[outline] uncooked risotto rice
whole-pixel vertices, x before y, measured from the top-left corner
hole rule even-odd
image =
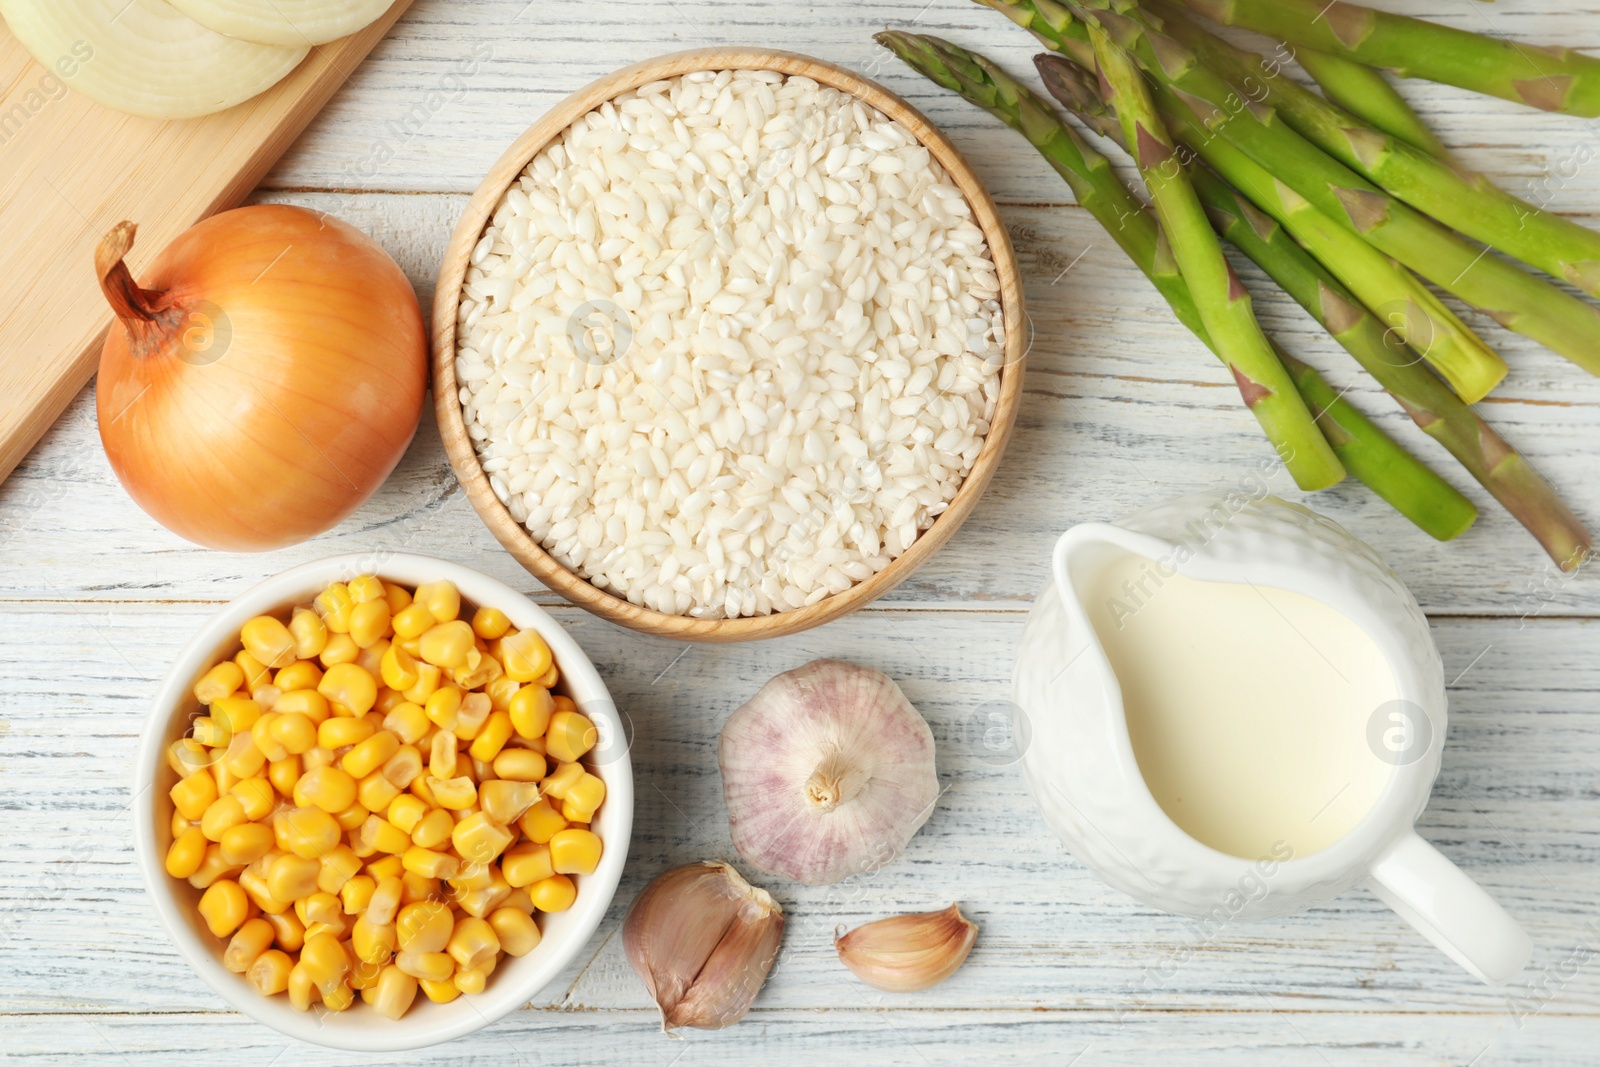
[[[947,508],[983,446],[998,396],[1004,341],[997,277],[984,237],[959,189],[905,127],[839,90],[771,71],[695,72],[622,94],[577,121],[536,157],[506,194],[471,257],[459,308],[456,371],[467,428],[496,495],[557,561],[600,588],[659,612],[705,618],[753,616],[811,605],[887,567]]]

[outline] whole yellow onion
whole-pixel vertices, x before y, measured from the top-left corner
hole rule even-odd
[[[101,438],[116,475],[139,506],[167,528],[199,545],[233,551],[265,551],[298,542],[331,528],[361,504],[388,477],[415,433],[427,384],[426,336],[416,295],[399,267],[369,236],[331,216],[288,205],[262,205],[227,211],[201,222],[178,237],[149,265],[142,288],[124,264],[136,227],[124,221],[108,234],[96,252],[96,270],[116,316],[105,341],[98,372],[97,407]]]

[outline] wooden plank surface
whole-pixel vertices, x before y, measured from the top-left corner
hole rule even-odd
[[[1355,486],[1305,499],[1280,478],[1273,488],[1335,517],[1381,550],[1429,608],[1452,686],[1450,743],[1421,833],[1486,886],[1534,935],[1534,965],[1509,991],[1476,985],[1361,889],[1304,915],[1205,934],[1110,891],[1065,855],[1029,802],[1014,767],[996,766],[970,738],[973,714],[1005,696],[1014,645],[1055,537],[1072,522],[1113,517],[1177,492],[1235,482],[1265,447],[1225,381],[1029,150],[994,122],[876,58],[865,38],[887,21],[953,37],[1024,71],[1033,45],[1000,17],[964,1],[728,5],[684,0],[596,5],[557,0],[419,0],[268,177],[257,198],[326,208],[371,232],[407,269],[426,305],[448,233],[482,171],[541,110],[600,73],[655,53],[705,43],[779,43],[876,75],[947,129],[997,196],[1023,260],[1035,333],[1028,388],[1012,449],[978,511],[946,549],[887,602],[818,631],[756,646],[692,649],[627,633],[565,606],[557,614],[596,660],[632,720],[639,799],[629,870],[608,920],[582,957],[526,1010],[475,1036],[414,1056],[361,1057],[296,1045],[224,1009],[161,938],[137,880],[125,818],[130,760],[149,694],[171,657],[210,610],[264,575],[335,552],[403,547],[469,564],[553,602],[489,537],[456,486],[429,419],[391,483],[332,534],[264,557],[202,552],[154,526],[123,494],[100,453],[87,391],[0,490],[0,857],[0,1062],[163,1065],[197,1055],[206,1063],[653,1064],[1155,1064],[1594,1064],[1600,1044],[1600,922],[1595,879],[1600,817],[1600,593],[1590,575],[1557,579],[1526,536],[1468,483],[1485,516],[1459,543],[1435,545]],[[765,880],[792,915],[786,951],[749,1019],[724,1033],[664,1039],[615,939],[623,907],[648,878],[671,864],[731,854],[713,752],[720,722],[770,674],[820,655],[846,655],[893,674],[933,724],[946,794],[903,860],[868,879],[816,890]],[[1516,191],[1548,173],[1552,209],[1600,222],[1600,127],[1436,87],[1406,85],[1455,148]],[[1484,326],[1514,370],[1484,413],[1523,448],[1590,521],[1600,521],[1600,382],[1502,330]],[[911,997],[880,997],[854,983],[831,956],[832,929],[899,910],[939,907],[956,898],[984,929],[969,965],[947,984]],[[1388,6],[1487,32],[1600,48],[1600,3],[1388,0]],[[1439,456],[1293,307],[1270,296],[1260,301],[1271,329],[1423,455]]]
[[[58,69],[42,67],[0,23],[0,283],[6,294],[0,325],[0,481],[5,477],[94,372],[110,313],[93,272],[93,253],[102,235],[127,218],[141,225],[140,243],[129,262],[135,272],[173,238],[200,219],[241,202],[411,1],[397,0],[386,14],[359,32],[315,48],[297,68],[267,92],[222,113],[180,122],[164,122],[115,112],[70,89],[78,60],[93,64],[93,45]]]

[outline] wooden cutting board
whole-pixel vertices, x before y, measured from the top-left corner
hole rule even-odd
[[[93,274],[93,251],[102,235],[123,218],[139,223],[138,243],[128,260],[135,276],[172,239],[199,220],[240,203],[412,1],[397,0],[385,15],[358,33],[315,48],[295,71],[268,92],[226,111],[199,119],[165,122],[120,114],[70,90],[71,79],[37,64],[0,23],[0,481],[6,477],[94,373],[110,313]]]

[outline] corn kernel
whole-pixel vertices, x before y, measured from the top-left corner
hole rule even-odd
[[[560,677],[559,671],[556,665],[552,662],[550,666],[543,675],[534,680],[533,684],[549,690],[554,688],[558,684]]]
[[[433,737],[430,747],[429,774],[436,778],[449,778],[455,776],[458,763],[458,741],[454,734],[441,729]]]
[[[338,845],[342,830],[331,813],[317,807],[303,806],[283,811],[274,817],[273,826],[278,847],[308,860],[319,860]]]
[[[404,872],[404,868],[398,855],[381,854],[368,861],[366,867],[368,873],[375,879],[380,880],[386,878],[402,879]]]
[[[256,957],[248,969],[246,977],[251,986],[263,996],[272,996],[285,991],[288,985],[289,973],[295,965],[287,953],[279,949],[269,948]]]
[[[490,699],[493,710],[509,711],[511,700],[521,687],[516,681],[505,676],[502,671],[502,675],[483,685],[483,691]]]
[[[269,894],[277,901],[290,903],[317,891],[317,878],[320,872],[320,864],[317,860],[286,852],[275,860],[265,876]]]
[[[467,863],[487,865],[494,862],[515,839],[515,835],[503,825],[492,820],[488,814],[481,811],[468,816],[456,824],[452,832],[452,843],[458,856]]]
[[[375,714],[378,720],[377,725],[382,726],[382,719],[388,715],[394,708],[406,702],[403,693],[380,684],[373,708],[368,714],[369,719]]]
[[[357,798],[360,805],[370,811],[383,811],[401,794],[401,790],[388,780],[379,769],[362,778],[358,783]]]
[[[438,623],[426,606],[414,601],[411,605],[394,614],[392,618],[392,628],[397,638],[405,640],[418,638]]]
[[[538,910],[545,912],[561,912],[571,907],[576,897],[576,888],[570,877],[558,873],[528,887],[530,896]]]
[[[382,964],[388,962],[397,946],[396,929],[393,924],[371,924],[363,917],[356,919],[352,928],[351,947],[357,958],[365,962]]]
[[[428,783],[428,776],[424,774],[413,780],[409,788],[409,792],[416,796],[431,808],[435,808],[439,806]]]
[[[274,679],[274,685],[284,693],[302,690],[314,691],[323,674],[323,670],[311,658],[301,659],[278,671]]]
[[[365,808],[357,801],[346,808],[333,814],[335,821],[343,831],[357,831],[371,813],[369,809]]]
[[[502,907],[490,913],[487,920],[495,932],[501,948],[507,955],[518,958],[524,956],[537,947],[541,940],[541,933],[531,915],[516,908]]]
[[[246,921],[249,905],[249,899],[235,880],[221,879],[214,882],[205,890],[198,904],[198,910],[212,934],[218,937],[228,937]]]
[[[354,778],[363,778],[381,768],[400,748],[400,740],[393,734],[386,731],[380,731],[355,745],[342,759],[339,766]]]
[[[376,879],[369,874],[357,874],[346,881],[343,887],[338,890],[343,913],[348,916],[356,916],[364,912],[375,889]]]
[[[548,755],[559,761],[570,763],[576,762],[594,746],[598,739],[598,730],[590,719],[576,712],[557,711],[551,717],[546,734],[546,750]]]
[[[318,727],[305,715],[295,712],[286,714],[277,713],[271,722],[268,731],[271,737],[279,743],[285,752],[294,755],[300,755],[316,747],[318,738]]]
[[[193,739],[185,737],[173,742],[167,750],[167,762],[170,769],[182,778],[194,772],[209,767],[216,757],[214,753]]]
[[[217,790],[215,778],[205,770],[199,770],[180,780],[169,791],[169,795],[178,811],[186,818],[195,821],[200,820],[211,803],[217,799]]]
[[[216,783],[219,796],[225,794],[241,780],[240,776],[229,770],[225,758],[213,764],[209,769]]]
[[[361,650],[348,633],[335,633],[330,635],[329,639],[318,659],[318,661],[326,671],[336,666],[354,663],[360,654]]]
[[[452,1002],[460,996],[460,992],[448,978],[440,980],[418,979],[418,986],[431,1002],[442,1004],[447,1004]]]
[[[524,748],[506,748],[495,756],[492,763],[494,774],[498,779],[521,783],[535,783],[543,779],[547,771],[547,763],[543,754]]]
[[[407,871],[428,878],[446,878],[453,877],[459,868],[459,860],[450,854],[431,850],[411,845],[402,854],[402,863]]]
[[[403,744],[381,769],[383,776],[399,789],[406,789],[423,773],[423,763],[421,753],[411,744]]]
[[[453,670],[467,665],[468,655],[474,648],[474,636],[470,626],[464,622],[457,620],[437,624],[421,635],[419,641],[419,652],[421,660],[444,669]]]
[[[267,778],[277,792],[286,798],[291,797],[294,787],[301,775],[301,763],[299,757],[286,755],[283,759],[269,761]]]
[[[350,635],[359,648],[366,649],[371,647],[391,633],[391,618],[387,600],[379,599],[357,604],[351,613],[350,628]]]
[[[468,750],[473,759],[487,762],[493,760],[501,751],[512,735],[514,729],[508,712],[491,712]],[[472,694],[479,697],[483,694]]]
[[[330,766],[337,762],[337,757],[333,750],[318,745],[300,755],[303,773],[308,773],[313,770]]]
[[[348,716],[340,716],[327,719],[317,727],[317,746],[333,749],[356,745],[372,736],[375,732],[373,725],[364,718]]]
[[[498,641],[499,650],[496,656],[502,664],[506,675],[519,682],[530,682],[542,677],[552,665],[552,654],[545,640],[534,630],[522,630],[509,633]]]
[[[362,845],[375,851],[390,854],[401,854],[412,846],[410,836],[402,830],[376,815],[368,816],[359,831]]]
[[[318,685],[318,691],[331,702],[341,705],[357,716],[363,715],[372,708],[376,698],[377,686],[373,676],[361,667],[353,663],[340,663],[329,668]]]
[[[287,628],[294,642],[296,657],[300,660],[311,660],[322,653],[329,637],[329,631],[323,619],[315,610],[304,607],[296,607],[292,613]]]
[[[367,921],[376,925],[384,925],[394,922],[400,904],[403,887],[401,879],[397,877],[379,877],[369,902],[362,914]]]
[[[294,905],[296,914],[307,927],[308,933],[313,925],[326,923],[336,920],[342,920],[342,910],[336,897],[328,893],[316,892],[296,901]]]
[[[255,870],[253,863],[238,874],[237,880],[252,902],[269,920],[274,916],[290,910],[291,904],[279,901],[272,897],[264,876]]]
[[[475,740],[487,722],[492,712],[492,705],[487,697],[481,693],[467,693],[463,698],[453,731],[458,739],[469,742]]]
[[[383,967],[374,986],[363,992],[363,999],[380,1015],[392,1020],[398,1020],[407,1012],[414,1001],[419,988],[419,982],[417,978],[402,971],[397,965]]]
[[[350,959],[340,942],[330,934],[308,935],[302,949],[298,966],[306,969],[312,982],[324,996],[343,982],[350,970]]]
[[[210,749],[227,748],[233,735],[226,725],[207,716],[197,716],[191,722],[191,735],[194,740]],[[214,756],[211,762],[215,762]]]
[[[356,876],[362,868],[362,861],[348,845],[340,845],[321,858],[317,885],[320,892],[328,894],[338,894],[351,878]]]
[[[400,877],[402,885],[402,905],[425,901],[437,901],[443,899],[440,879],[404,869]]]
[[[331,814],[342,811],[352,805],[356,798],[356,782],[348,773],[335,766],[322,766],[311,769],[304,773],[294,787],[293,798],[296,804],[302,807],[315,806]]]
[[[522,887],[512,889],[501,903],[500,907],[518,910],[525,914],[530,915],[536,910],[527,889]]]
[[[578,783],[586,772],[580,763],[562,763],[542,781],[541,788],[544,793],[557,799],[564,799],[572,787]]]
[[[417,684],[420,674],[415,658],[400,646],[391,644],[380,661],[380,674],[385,685],[393,689],[403,691]]]
[[[387,604],[387,594],[382,581],[374,575],[367,574],[358,576],[347,583],[347,590],[352,600],[357,604],[365,603],[382,600]]]
[[[395,734],[404,744],[414,744],[424,736],[432,725],[421,705],[408,701],[402,701],[386,714],[384,720],[384,728]]]
[[[554,703],[548,690],[532,685],[524,685],[511,697],[508,709],[514,729],[520,737],[530,740],[544,736],[549,724],[554,708]]]
[[[457,921],[451,933],[445,949],[462,969],[477,969],[496,958],[501,950],[498,937],[493,928],[488,922],[480,918],[468,916]]]
[[[508,617],[498,609],[490,607],[479,607],[474,613],[471,624],[476,636],[486,641],[498,640],[510,629],[511,623]]]
[[[498,875],[494,868],[489,868],[492,880],[488,886],[457,891],[454,902],[467,914],[480,918],[486,918],[489,913],[501,906],[513,891],[503,877]]]
[[[439,687],[441,683],[442,673],[438,667],[422,662],[417,662],[418,681],[413,685],[402,692],[406,700],[418,704],[424,704]]]
[[[266,757],[254,744],[250,732],[235,733],[221,761],[223,767],[233,776],[240,779],[252,778],[258,775],[266,763]]]
[[[562,816],[572,822],[590,822],[605,798],[606,788],[603,780],[592,774],[585,772],[568,789],[562,800]]]
[[[219,837],[220,854],[229,864],[248,864],[259,858],[274,846],[274,837],[271,828],[261,823],[248,822],[231,827]]]
[[[426,700],[425,711],[429,720],[442,731],[454,731],[463,701],[463,693],[455,686],[444,686],[435,690]]]
[[[457,970],[452,979],[453,984],[464,994],[473,995],[483,992],[487,983],[487,972],[482,969],[474,969],[462,968]]]
[[[251,821],[258,821],[265,818],[271,811],[276,802],[276,797],[272,787],[265,777],[251,776],[242,779],[229,790],[230,794],[239,800],[247,818]]]
[[[449,905],[439,901],[422,901],[417,903],[409,904],[400,910],[395,921],[397,929],[398,945],[403,950],[419,953],[443,952],[453,931],[454,923]]]
[[[290,971],[287,987],[289,1003],[299,1011],[308,1011],[316,1001],[317,991],[308,969],[297,963]]]
[[[455,585],[447,579],[418,585],[414,594],[414,602],[426,605],[433,618],[439,623],[446,623],[457,619],[460,612],[460,595]]]
[[[287,908],[280,913],[264,913],[262,917],[274,928],[276,945],[285,952],[298,952],[303,946],[305,931],[304,926],[293,912]]]
[[[270,685],[272,681],[272,675],[262,663],[248,651],[242,649],[234,656],[233,661],[243,672],[245,689],[253,696],[258,689]]]
[[[427,812],[427,806],[412,795],[399,795],[391,802],[386,813],[388,821],[409,834],[415,830],[416,826]]]
[[[351,971],[347,979],[347,983],[352,990],[360,991],[364,1001],[368,994],[367,990],[376,986],[384,966],[354,959]]]
[[[165,868],[170,876],[186,880],[199,869],[207,851],[208,841],[199,827],[191,827],[174,840],[168,851],[165,862]]]
[[[506,850],[501,861],[501,871],[509,885],[515,888],[528,887],[556,875],[549,845],[526,842]]]
[[[291,755],[283,743],[271,731],[278,718],[278,712],[265,712],[253,725],[250,732],[252,742],[268,762],[275,762],[285,759]]]
[[[390,606],[392,614],[397,613],[410,605],[413,599],[411,593],[402,586],[394,583],[384,582],[385,597]]]
[[[541,799],[526,810],[518,822],[519,827],[532,843],[545,844],[552,839],[555,833],[565,828],[568,824],[568,820],[553,808],[547,799]]]
[[[540,797],[539,788],[535,783],[501,779],[493,779],[482,783],[478,789],[479,802],[484,812],[497,823],[508,826],[518,820]]]
[[[591,831],[574,827],[559,831],[551,840],[548,846],[553,867],[557,873],[587,875],[593,873],[598,866],[602,853],[601,839]]]
[[[244,649],[266,668],[274,670],[287,666],[295,660],[295,641],[284,623],[273,617],[262,615],[251,619],[242,626],[240,636]]]
[[[231,661],[223,661],[210,668],[196,683],[193,689],[193,695],[200,704],[207,705],[237,692],[244,682],[244,674],[239,666]]]
[[[471,778],[463,775],[445,779],[429,775],[426,780],[427,786],[439,807],[455,811],[470,809],[477,801],[476,787]]]
[[[412,842],[422,848],[435,849],[449,841],[455,824],[448,811],[436,808],[426,813],[415,826],[412,832]]]
[[[421,981],[441,982],[449,980],[454,974],[456,967],[454,960],[447,954],[442,951],[430,952],[422,952],[401,950],[395,957],[394,966],[406,974]]]
[[[333,583],[314,599],[313,608],[322,618],[329,631],[335,634],[346,633],[349,627],[349,618],[355,602],[345,583]]]

